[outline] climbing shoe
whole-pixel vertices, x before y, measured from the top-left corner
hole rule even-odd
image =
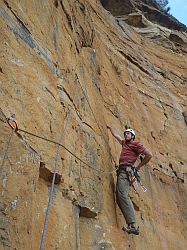
[[[140,227],[136,228],[132,226],[128,227],[124,227],[121,229],[129,234],[132,234],[139,235],[139,228]]]

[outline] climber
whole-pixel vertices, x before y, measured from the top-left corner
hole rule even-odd
[[[128,172],[129,172],[140,154],[144,156],[143,160],[135,167],[138,172],[145,164],[149,162],[152,157],[152,153],[145,147],[139,142],[134,141],[135,137],[135,132],[131,129],[126,129],[124,132],[124,139],[111,127],[108,124],[107,127],[111,132],[111,133],[118,141],[122,146],[122,148],[119,160],[119,168],[117,172],[116,196],[116,200],[118,205],[122,212],[128,226],[121,229],[129,234],[133,234],[138,235],[139,233],[139,226],[137,225],[134,208],[131,200],[128,194],[130,185]]]

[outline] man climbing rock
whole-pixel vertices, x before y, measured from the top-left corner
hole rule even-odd
[[[152,153],[145,147],[139,142],[134,141],[135,137],[135,133],[132,129],[128,129],[124,131],[124,139],[111,127],[108,124],[107,127],[122,146],[122,148],[119,160],[119,167],[117,176],[116,193],[116,200],[118,205],[122,212],[127,223],[128,227],[124,227],[121,229],[127,232],[127,233],[132,234],[139,235],[139,228],[136,221],[135,213],[133,205],[128,194],[130,185],[129,174],[137,159],[140,154],[144,156],[143,160],[135,167],[138,172],[141,168],[141,167],[148,163],[152,157]]]

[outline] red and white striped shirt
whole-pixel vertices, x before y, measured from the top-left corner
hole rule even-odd
[[[146,148],[140,142],[134,141],[128,141],[122,140],[122,149],[119,160],[119,163],[124,162],[128,162],[134,164],[136,161],[138,157]]]

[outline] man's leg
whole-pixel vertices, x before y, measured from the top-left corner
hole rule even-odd
[[[131,200],[128,194],[129,190],[129,181],[126,173],[125,172],[121,172],[118,177],[116,188],[116,199],[117,203],[123,214],[127,224],[131,227],[131,226],[135,228],[136,230],[138,227],[138,226],[136,222],[136,218],[134,208]],[[137,233],[139,234],[139,229]]]

